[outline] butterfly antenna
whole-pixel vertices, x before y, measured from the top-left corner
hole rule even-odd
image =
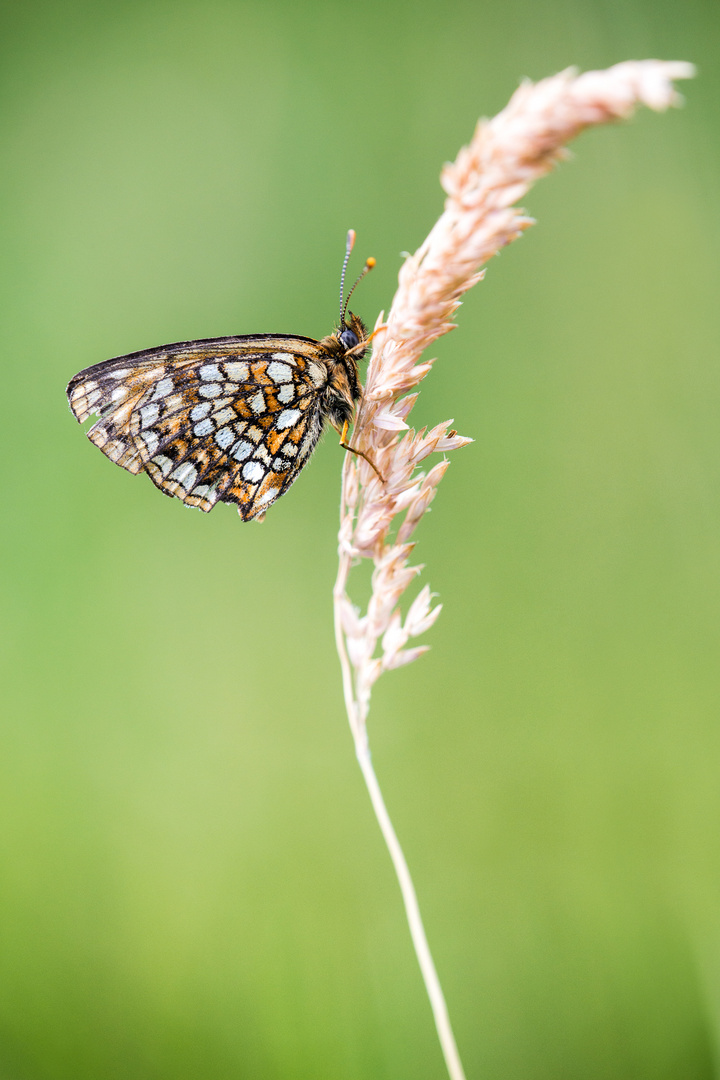
[[[341,325],[344,321],[344,314],[347,305],[343,306],[343,298],[345,277],[347,265],[355,242],[356,235],[355,230],[351,229],[347,232],[346,246],[346,250],[342,267],[340,287],[340,303]]]
[[[345,259],[343,265],[341,280],[341,317],[340,322],[341,326],[345,326],[345,318],[350,298],[359,283],[376,264],[376,259],[373,257],[368,257],[362,270],[349,292],[343,304],[343,292],[345,272],[350,253],[354,244],[355,238],[355,234],[354,230],[349,230],[348,235]]]

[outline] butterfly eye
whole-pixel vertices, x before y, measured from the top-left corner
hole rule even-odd
[[[359,344],[359,340],[356,334],[351,329],[346,327],[339,335],[339,339],[346,350],[350,350]]]

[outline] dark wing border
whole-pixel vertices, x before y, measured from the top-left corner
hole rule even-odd
[[[78,382],[101,373],[106,373],[128,364],[136,364],[148,361],[157,361],[170,358],[179,353],[211,351],[215,347],[241,346],[256,342],[260,345],[266,341],[303,342],[313,346],[318,346],[318,340],[300,335],[276,333],[267,334],[252,334],[176,342],[130,353],[105,360],[81,370],[68,382],[67,391],[68,395]],[[283,351],[292,352],[291,347]]]

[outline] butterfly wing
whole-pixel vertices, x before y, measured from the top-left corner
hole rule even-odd
[[[72,379],[67,390],[71,409],[80,423],[93,413],[100,416],[87,435],[111,460],[134,473],[145,471],[162,491],[206,512],[219,501],[236,503],[240,516],[246,521],[263,513],[292,484],[314,448],[323,426],[322,394],[329,378],[321,346],[311,339],[285,335],[260,335],[183,342],[121,357],[87,368]]]

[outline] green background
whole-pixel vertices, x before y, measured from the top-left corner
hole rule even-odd
[[[686,107],[584,135],[569,162],[523,200],[540,224],[490,265],[485,282],[469,294],[416,408],[418,424],[449,418],[476,443],[456,455],[418,539],[425,575],[445,606],[427,657],[379,682],[369,723],[375,764],[413,871],[469,1080],[682,1080],[716,1076],[720,1028],[720,275],[718,271],[719,8],[715,0],[516,0],[440,3],[38,2],[3,4],[0,55],[2,166],[2,712],[0,750],[0,1080],[432,1079],[445,1074],[391,869],[369,807],[346,727],[331,623],[341,451],[333,434],[263,525],[246,525],[225,505],[206,517],[160,495],[148,479],[118,470],[89,444],[67,410],[63,387],[76,370],[114,355],[186,338],[269,331],[321,336],[332,328],[345,229],[358,230],[355,271],[369,253],[379,262],[352,305],[370,322],[391,302],[402,251],[415,249],[441,210],[438,170],[469,138],[478,116],[501,109],[521,78],[651,56],[696,61],[700,78],[683,86]]]

